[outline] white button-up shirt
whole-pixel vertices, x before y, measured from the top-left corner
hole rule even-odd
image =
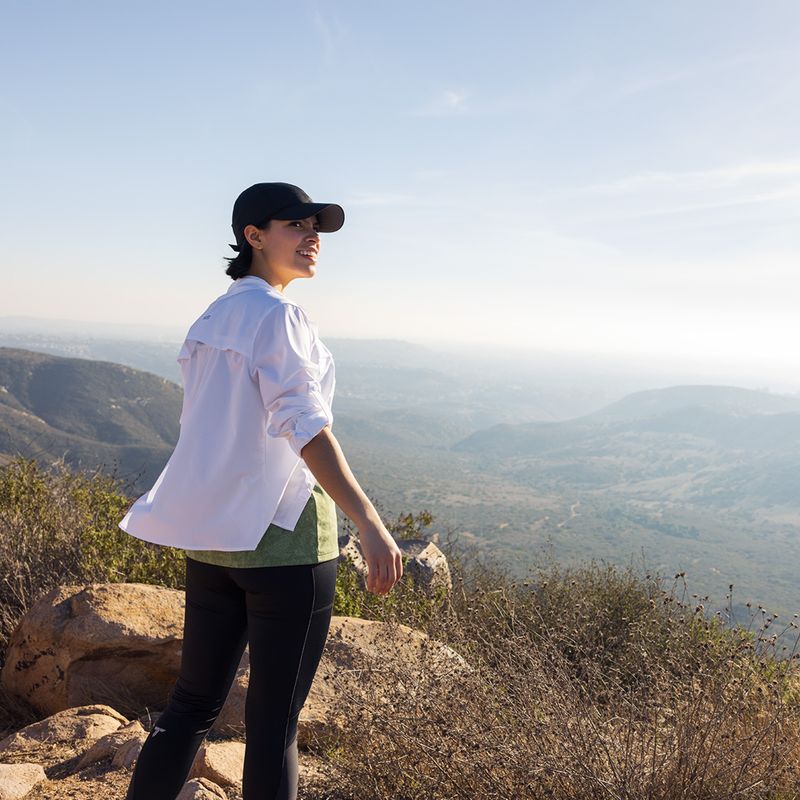
[[[333,356],[318,338],[317,329],[301,307],[258,276],[250,275],[235,280],[224,295],[219,296],[190,327],[177,359],[181,368],[184,391],[179,438],[174,451],[150,491],[138,498],[118,526],[128,533],[143,540],[184,549],[254,550],[270,523],[293,530],[316,482],[300,455],[301,448],[334,419],[331,409],[335,384]]]

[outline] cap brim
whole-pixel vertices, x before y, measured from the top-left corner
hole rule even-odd
[[[345,217],[342,207],[336,204],[308,203],[301,203],[283,209],[272,215],[273,219],[285,220],[290,219],[305,219],[312,216],[317,216],[320,232],[336,232],[343,226]]]

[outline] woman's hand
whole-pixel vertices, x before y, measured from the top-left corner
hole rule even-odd
[[[368,566],[367,590],[378,595],[387,595],[402,576],[403,572],[401,552],[395,541],[379,519],[377,522],[370,522],[359,528],[359,537],[362,551]]]

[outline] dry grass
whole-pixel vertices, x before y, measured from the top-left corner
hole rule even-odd
[[[777,659],[773,618],[762,615],[757,628],[748,632],[726,625],[723,614],[708,618],[701,603],[689,602],[685,575],[670,581],[592,563],[570,571],[551,565],[521,582],[512,581],[499,567],[455,556],[452,560],[458,588],[434,616],[409,620],[396,605],[382,617],[413,623],[463,655],[475,669],[455,680],[445,679],[434,668],[411,671],[388,653],[377,654],[363,698],[344,697],[341,711],[349,713],[354,724],[328,751],[340,774],[340,788],[334,797],[364,800],[419,798],[525,798],[657,800],[728,800],[732,798],[792,798],[800,796],[800,727],[795,659]]]

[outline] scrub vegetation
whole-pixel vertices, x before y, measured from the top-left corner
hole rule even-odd
[[[461,654],[473,669],[449,678],[437,666],[411,672],[388,651],[376,654],[362,695],[345,698],[351,717],[359,721],[328,752],[342,774],[330,798],[368,800],[383,798],[525,798],[659,800],[755,798],[786,800],[800,796],[800,683],[797,666],[797,617],[784,621],[758,607],[747,625],[731,625],[725,612],[707,613],[704,598],[691,593],[684,573],[667,578],[595,562],[567,569],[555,563],[541,565],[522,581],[470,550],[446,547],[455,581],[454,593],[432,614],[419,614],[413,604],[387,604],[376,618],[413,625]],[[794,635],[795,647],[783,650],[787,635]]]
[[[746,623],[733,624],[725,611],[711,612],[708,597],[693,594],[684,574],[665,576],[593,561],[569,567],[545,560],[521,579],[448,533],[439,545],[449,559],[454,589],[448,596],[423,597],[405,577],[385,599],[361,590],[351,571],[341,569],[334,612],[414,626],[462,655],[470,669],[446,675],[440,660],[420,670],[394,660],[391,646],[373,655],[363,692],[342,697],[342,713],[351,723],[338,739],[319,740],[316,748],[336,772],[335,785],[312,800],[519,798],[661,800],[800,797],[800,685],[797,646],[798,617],[782,618],[754,606]],[[144,582],[182,589],[184,576],[180,551],[137,541],[116,527],[131,500],[112,476],[71,471],[60,461],[45,469],[32,460],[16,458],[0,469],[0,659],[18,619],[35,600],[55,585],[113,581]],[[398,538],[429,537],[434,520],[424,512],[400,516],[390,527]],[[0,736],[30,721],[24,709],[0,697]],[[726,601],[734,606],[733,586]]]

